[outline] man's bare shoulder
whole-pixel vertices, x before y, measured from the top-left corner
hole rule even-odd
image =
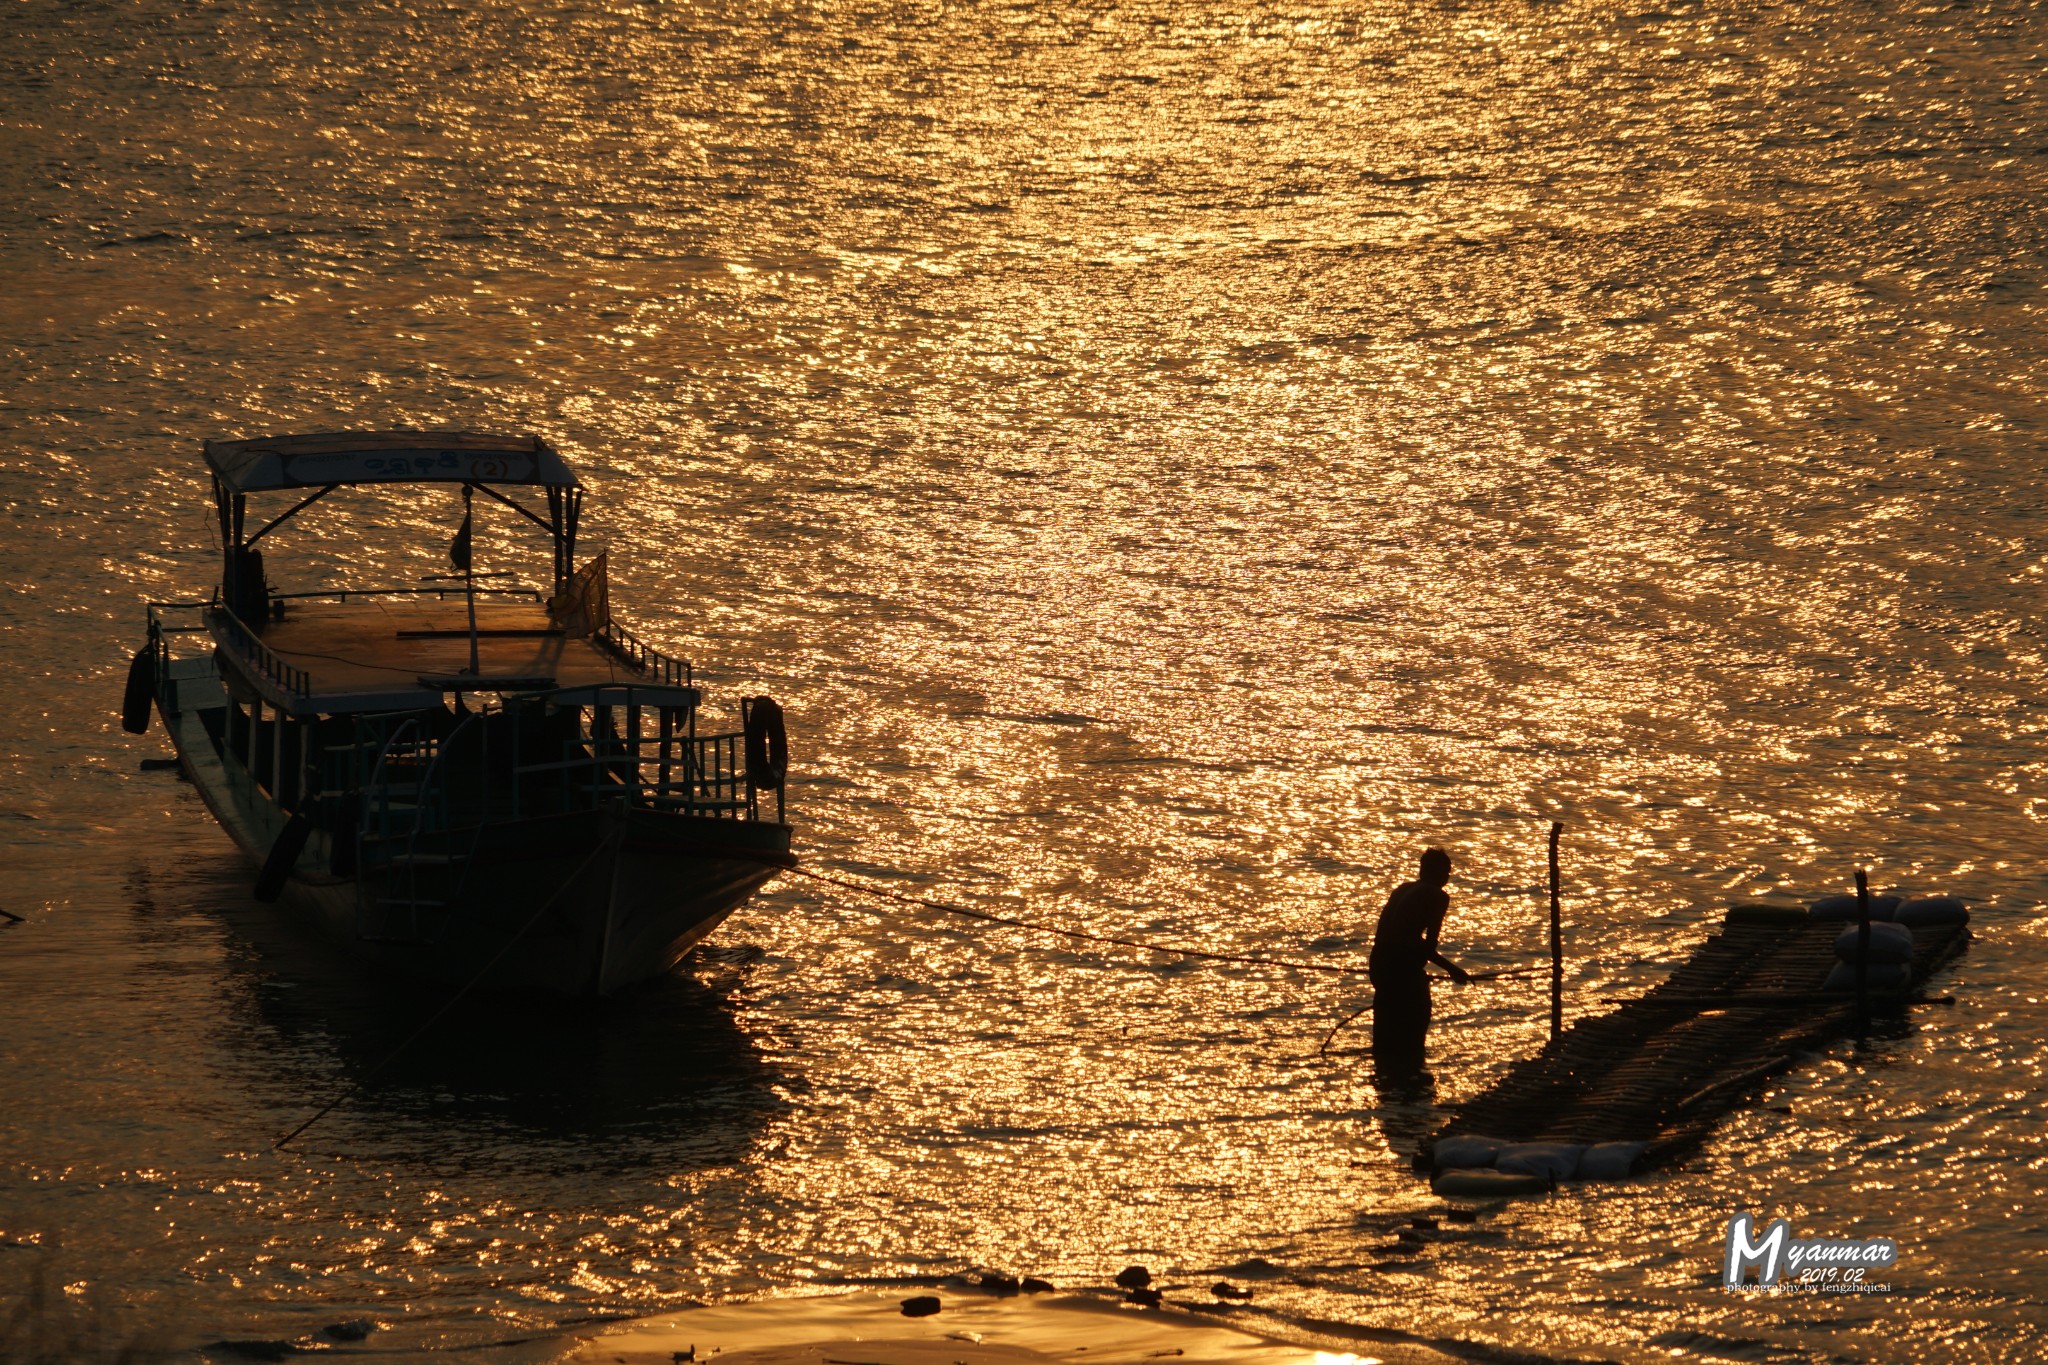
[[[1410,881],[1400,885],[1392,892],[1382,913],[1383,917],[1394,916],[1403,919],[1441,915],[1448,909],[1448,894],[1443,888]]]

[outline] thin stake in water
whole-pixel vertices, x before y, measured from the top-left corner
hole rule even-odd
[[[1548,840],[1551,985],[1550,1037],[1553,1041],[1562,1034],[1562,962],[1563,946],[1561,920],[1559,842],[1563,826],[1560,822],[1552,821]]]

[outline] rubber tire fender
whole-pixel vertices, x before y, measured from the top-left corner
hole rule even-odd
[[[304,848],[312,829],[312,820],[304,811],[292,814],[274,843],[256,879],[254,894],[256,900],[267,903],[276,901],[281,894],[292,870]]]
[[[783,710],[771,697],[764,695],[752,698],[748,711],[745,728],[746,778],[751,789],[780,789],[786,780],[788,765],[788,745]]]
[[[128,673],[122,707],[122,726],[127,733],[140,735],[148,730],[156,688],[156,663],[153,650],[147,645],[135,653]]]

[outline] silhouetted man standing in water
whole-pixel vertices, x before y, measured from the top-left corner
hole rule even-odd
[[[1374,987],[1373,1055],[1379,1070],[1390,1075],[1410,1076],[1422,1071],[1432,998],[1425,966],[1432,961],[1445,969],[1456,983],[1468,981],[1469,975],[1438,952],[1438,937],[1449,906],[1445,887],[1451,874],[1451,861],[1444,849],[1432,847],[1423,852],[1417,879],[1395,888],[1380,915],[1369,961],[1369,975]]]

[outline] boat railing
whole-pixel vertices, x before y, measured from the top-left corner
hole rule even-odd
[[[306,670],[291,665],[262,643],[255,633],[225,606],[215,606],[213,610],[226,638],[245,663],[288,694],[302,698],[309,694],[309,676]]]
[[[439,600],[451,596],[464,597],[467,589],[460,584],[312,590],[273,594],[271,601],[314,600],[333,600],[345,603],[351,599],[394,596],[434,596]],[[521,587],[490,588],[479,586],[474,589],[476,597],[511,597],[534,601],[541,601],[544,595],[537,589]]]
[[[159,634],[202,634],[208,631],[203,621],[189,626],[172,626],[166,623],[165,614],[174,611],[202,612],[209,607],[215,605],[212,599],[194,599],[183,601],[151,601],[146,604],[149,627],[152,636]]]
[[[597,688],[583,724],[542,761],[530,762],[515,752],[512,768],[514,804],[544,788],[571,809],[590,809],[614,803],[686,814],[739,819],[758,819],[758,811],[743,768],[743,735],[739,732],[703,735],[695,732],[695,707],[640,702],[632,686]]]
[[[753,794],[748,788],[739,762],[742,734],[674,736],[665,742],[658,738],[596,740],[563,760],[519,765],[514,771],[528,784],[552,778],[571,796],[573,806],[591,808],[613,802],[686,814],[741,819],[757,818]]]
[[[746,776],[743,732],[697,734],[694,705],[649,697],[642,686],[620,684],[588,690],[583,706],[528,701],[515,708],[485,708],[456,720],[433,712],[358,718],[354,742],[332,747],[323,783],[333,789],[362,789],[359,826],[372,862],[424,856],[419,841],[500,820],[588,811],[618,805],[715,818],[759,820],[758,793]],[[436,846],[431,852],[444,859],[458,850]]]
[[[753,819],[757,814],[741,763],[742,734],[736,733],[675,737],[665,744],[659,737],[605,741],[594,765],[602,775],[587,786],[593,793],[625,794],[633,804],[694,814]]]
[[[147,603],[147,643],[154,660],[154,679],[157,690],[161,692],[167,673],[170,657],[168,636],[191,634],[205,635],[211,633],[203,620],[189,625],[170,625],[166,614],[177,610],[201,613],[214,604],[209,598],[186,601],[152,601]]]
[[[673,658],[648,645],[615,619],[609,619],[592,635],[601,645],[640,671],[650,673],[653,681],[672,686],[692,686],[692,667],[688,660]]]

